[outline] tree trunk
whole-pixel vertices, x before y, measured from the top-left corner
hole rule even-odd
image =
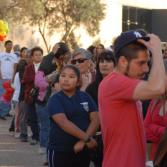
[[[44,42],[46,49],[49,54],[50,51],[50,47],[48,45],[45,35],[46,34],[42,32],[40,25],[38,25],[39,31],[40,34]]]

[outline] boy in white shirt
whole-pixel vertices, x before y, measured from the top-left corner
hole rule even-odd
[[[18,62],[18,60],[17,56],[13,53],[11,53],[11,52],[13,45],[12,41],[8,40],[7,42],[6,40],[4,47],[5,45],[5,52],[1,52],[0,55],[0,96],[2,95],[4,91],[2,87],[2,83],[6,80],[8,80],[12,81],[13,77],[17,62]],[[0,105],[0,117],[1,119],[5,119],[5,117],[3,116],[7,115],[8,112],[6,108],[9,108],[9,106],[5,107],[5,108]]]

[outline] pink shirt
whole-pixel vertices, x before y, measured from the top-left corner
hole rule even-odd
[[[133,99],[133,93],[136,87],[139,82],[139,80],[132,79],[121,74],[113,72],[104,79],[100,85],[99,90],[99,107],[101,124],[103,141],[104,145],[104,154],[103,167],[145,167],[145,156],[146,152],[145,147],[145,137],[144,132],[143,119],[141,115],[140,106],[138,102]]]

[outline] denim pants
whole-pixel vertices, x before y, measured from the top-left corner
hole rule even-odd
[[[36,104],[36,110],[38,119],[38,123],[40,128],[40,132],[39,136],[40,146],[43,147],[47,148],[48,141],[49,131],[50,124],[48,110],[47,111],[47,107],[46,103],[45,105],[40,105]]]
[[[1,79],[0,80],[0,95],[1,97],[4,92],[4,90],[2,86],[3,82],[7,80]]]
[[[7,115],[7,113],[8,115],[11,107],[10,103],[6,103],[2,101],[0,101],[0,116],[3,117]]]
[[[9,103],[6,103],[2,101],[0,101],[0,116],[3,117],[7,115],[9,113],[11,106]],[[3,82],[7,81],[3,79],[0,79],[0,97],[3,95],[4,91],[3,87],[2,86]]]

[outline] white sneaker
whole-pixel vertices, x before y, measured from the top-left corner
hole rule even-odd
[[[28,132],[28,137],[31,137],[32,136],[32,132],[30,127],[28,126],[27,130]]]
[[[38,141],[34,139],[31,139],[30,141],[30,145],[37,145],[38,143]]]
[[[146,167],[155,167],[153,165],[153,161],[146,161]]]
[[[14,131],[10,131],[9,134],[10,136],[14,136]]]
[[[38,153],[42,155],[42,154],[46,154],[46,148],[44,147],[40,147],[38,151]]]
[[[19,138],[20,136],[20,132],[15,132],[14,138],[15,136],[15,138]]]

